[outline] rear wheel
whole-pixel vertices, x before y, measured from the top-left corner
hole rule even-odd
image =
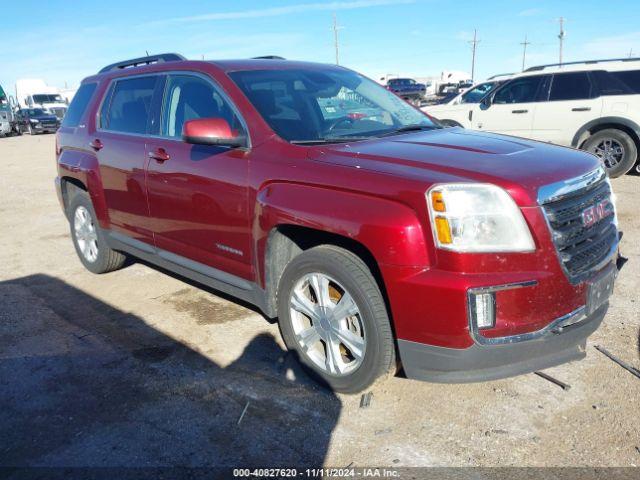
[[[615,178],[627,173],[633,166],[637,160],[638,152],[637,147],[634,141],[626,132],[616,129],[606,129],[596,133],[587,139],[583,145],[582,149],[591,152],[600,158],[607,170],[610,177]]]
[[[297,352],[301,362],[311,373],[336,391],[351,393],[362,391],[372,384],[379,377],[390,371],[395,364],[395,348],[390,324],[382,295],[366,264],[349,251],[331,246],[319,246],[304,252],[292,260],[283,273],[278,290],[278,303],[279,323],[283,338],[288,348]]]
[[[125,264],[126,256],[109,248],[106,242],[104,234],[100,228],[89,196],[84,190],[74,189],[74,194],[69,203],[68,217],[70,222],[71,234],[77,254],[85,268],[94,273],[100,274],[119,269]]]

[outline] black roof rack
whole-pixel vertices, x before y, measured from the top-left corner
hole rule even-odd
[[[580,61],[568,62],[549,64],[531,67],[523,71],[527,72],[543,70],[544,68],[551,67],[571,65],[586,64],[594,64],[601,63],[622,61],[623,62],[636,61],[640,60],[640,57],[633,58],[622,58],[606,59],[592,60]]]
[[[183,61],[187,59],[180,54],[172,53],[161,54],[148,56],[118,62],[108,65],[100,70],[99,73],[103,73],[108,71],[127,68],[142,65],[147,65],[155,63],[160,63],[174,61]]]
[[[252,57],[252,59],[263,59],[282,60],[286,60],[285,58],[280,56],[274,55],[265,55],[267,56],[262,56]]]

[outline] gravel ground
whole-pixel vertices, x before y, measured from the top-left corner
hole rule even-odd
[[[624,238],[621,252],[630,259],[620,275],[609,313],[600,329],[589,339],[586,360],[546,371],[572,386],[568,392],[532,374],[505,380],[465,385],[436,385],[393,377],[375,386],[370,407],[360,408],[360,396],[333,395],[316,386],[284,351],[277,327],[249,308],[141,263],[101,277],[85,271],[76,257],[54,190],[54,136],[0,138],[0,193],[0,466],[175,466],[305,464],[337,466],[590,466],[640,466],[640,438],[638,419],[640,380],[593,349],[597,343],[632,365],[639,367],[640,219],[636,212],[640,201],[640,177],[628,176],[613,181]]]

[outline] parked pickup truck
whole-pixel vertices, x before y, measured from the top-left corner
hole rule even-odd
[[[542,369],[584,357],[586,338],[597,329],[606,312],[619,265],[617,220],[610,183],[599,159],[588,153],[520,139],[441,126],[384,88],[353,71],[337,66],[272,59],[189,61],[174,53],[119,62],[84,80],[57,133],[57,191],[79,259],[90,272],[103,273],[123,267],[127,256],[136,257],[256,305],[268,317],[278,320],[284,342],[316,377],[337,391],[357,393],[400,366],[409,378],[443,382],[466,382],[494,379]]]
[[[407,78],[393,78],[388,80],[386,88],[406,100],[414,102],[420,101],[426,95],[426,86],[421,83],[417,83],[415,80]]]

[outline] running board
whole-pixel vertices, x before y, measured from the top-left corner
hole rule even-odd
[[[257,307],[267,316],[274,318],[275,314],[266,310],[267,303],[265,293],[257,284],[220,270],[173,253],[158,248],[115,231],[104,231],[109,245],[112,249],[125,252],[167,270],[209,287],[240,299]]]

